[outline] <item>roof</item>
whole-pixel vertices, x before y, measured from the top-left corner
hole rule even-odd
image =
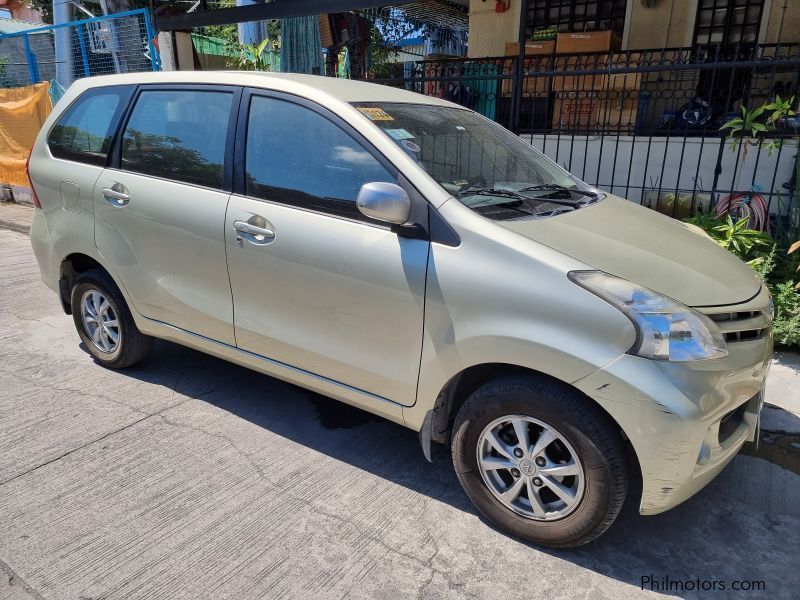
[[[463,108],[451,102],[389,86],[360,81],[321,76],[287,73],[274,73],[250,71],[171,71],[167,72],[145,72],[93,77],[80,80],[74,84],[83,87],[144,83],[197,83],[237,85],[265,88],[292,93],[312,98],[324,94],[346,102],[395,102],[436,105]]]
[[[5,34],[18,33],[47,26],[43,23],[35,23],[26,21],[4,18],[0,18],[0,35]]]

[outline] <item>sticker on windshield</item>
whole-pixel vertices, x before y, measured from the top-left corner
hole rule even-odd
[[[383,110],[379,108],[371,107],[358,107],[356,108],[371,120],[374,121],[392,121],[395,119]]]
[[[397,140],[411,139],[415,136],[410,132],[404,129],[385,129],[384,131],[393,138]]]
[[[402,141],[402,145],[407,149],[415,153],[420,151],[420,147],[415,143],[414,142],[407,139],[406,139]]]

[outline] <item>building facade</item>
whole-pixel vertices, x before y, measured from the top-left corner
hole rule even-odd
[[[619,39],[621,50],[668,48],[711,44],[730,45],[800,43],[800,3],[796,0],[529,0],[526,22],[528,37],[537,29],[553,27],[565,32],[612,30]],[[469,56],[473,58],[505,55],[505,43],[518,41],[521,3],[517,0],[469,0],[470,24]]]

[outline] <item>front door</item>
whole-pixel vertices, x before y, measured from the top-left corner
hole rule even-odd
[[[241,118],[236,163],[244,166],[228,208],[225,225],[229,273],[234,302],[236,341],[240,348],[352,388],[405,405],[414,404],[419,367],[423,325],[425,279],[429,242],[400,237],[385,226],[360,215],[355,205],[356,196],[362,184],[371,181],[397,181],[397,173],[346,125],[316,106],[299,103],[278,95],[253,94],[242,105],[249,108],[247,118]]]
[[[225,167],[233,161],[229,141],[233,135],[231,110],[238,106],[239,89],[196,86],[167,87],[159,86],[142,86],[123,131],[114,167],[103,172],[95,188],[95,237],[97,248],[117,273],[138,312],[144,316],[225,343],[234,344],[232,302],[227,272],[223,227],[231,183],[231,166]]]

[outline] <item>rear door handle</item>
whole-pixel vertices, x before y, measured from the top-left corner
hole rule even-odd
[[[126,193],[118,190],[111,188],[103,188],[102,191],[104,198],[113,205],[122,207],[127,205],[130,200],[130,196]]]

